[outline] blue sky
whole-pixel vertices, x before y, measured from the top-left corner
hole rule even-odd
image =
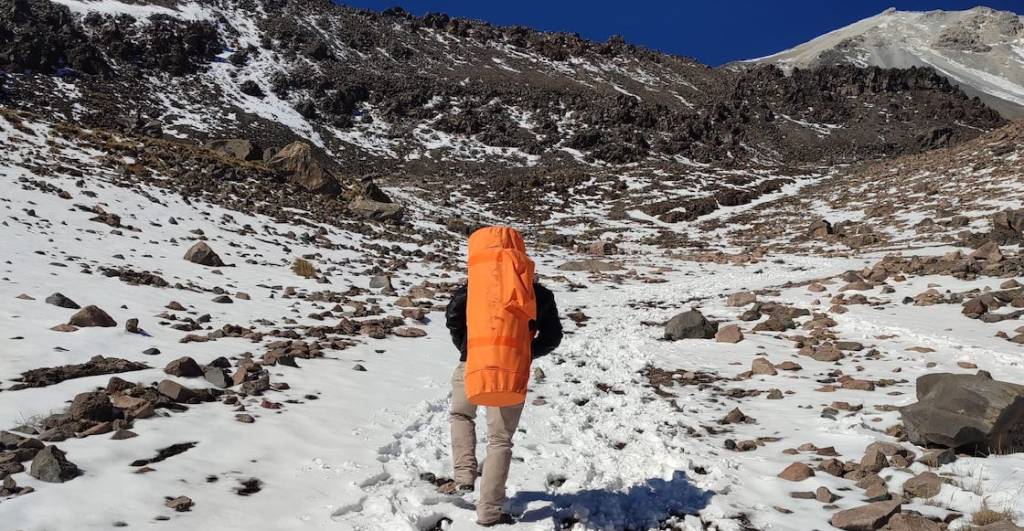
[[[903,10],[966,9],[979,5],[979,1],[937,0],[883,0],[688,0],[665,1],[647,0],[516,0],[341,0],[342,4],[376,10],[399,6],[416,15],[435,11],[457,16],[483,20],[500,25],[524,25],[542,30],[576,32],[587,38],[602,41],[616,33],[624,35],[628,41],[666,52],[693,57],[714,66],[733,60],[764,56],[796,45],[824,33],[892,7]],[[982,5],[1024,14],[1024,0],[989,0]]]

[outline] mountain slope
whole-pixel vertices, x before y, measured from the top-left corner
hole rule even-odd
[[[955,244],[975,247],[991,239],[1001,244],[1021,244],[1020,234],[1000,233],[997,220],[998,213],[1024,209],[1024,122],[1016,122],[955,147],[844,168],[833,175],[807,185],[796,194],[759,204],[741,213],[705,222],[702,227],[708,231],[724,227],[742,227],[728,231],[731,241],[740,245],[777,245],[788,250],[843,251],[853,248],[874,249],[904,249],[927,245]],[[828,231],[813,232],[820,220],[831,222]]]
[[[1024,118],[1024,16],[1011,12],[979,7],[963,11],[945,11],[909,12],[892,9],[831,32],[788,50],[750,62],[776,64],[788,71],[797,68],[810,68],[823,65],[846,64],[890,68],[931,67],[958,85],[969,95],[979,97],[1008,118]]]
[[[1000,118],[929,71],[883,71],[846,67],[824,68],[803,76],[786,77],[772,67],[743,72],[709,68],[691,60],[643,49],[615,39],[599,44],[574,35],[547,33],[432,15],[418,19],[399,10],[375,13],[334,5],[328,1],[232,0],[136,2],[76,0],[2,0],[0,52],[5,104],[96,127],[112,128],[130,122],[156,120],[168,135],[197,140],[242,135],[268,148],[302,138],[318,146],[353,174],[403,172],[404,164],[428,168],[467,165],[604,167],[631,164],[661,164],[681,173],[695,162],[720,164],[840,162],[916,151],[933,146],[921,140],[935,127],[949,127],[953,143],[1000,124]]]

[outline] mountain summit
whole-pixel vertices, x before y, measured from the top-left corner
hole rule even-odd
[[[847,64],[888,68],[931,67],[960,87],[966,94],[978,96],[990,106],[1011,119],[1024,117],[1024,17],[1012,12],[978,7],[969,10],[913,12],[891,9],[826,34],[798,46],[751,62],[776,64],[786,70],[826,65]]]

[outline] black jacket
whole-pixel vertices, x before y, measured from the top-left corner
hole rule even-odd
[[[553,292],[538,283],[533,284],[537,307],[537,320],[531,322],[531,328],[538,333],[532,341],[532,355],[534,359],[546,355],[559,346],[563,335]],[[450,331],[453,343],[460,351],[460,361],[466,361],[467,349],[466,343],[467,335],[466,312],[468,286],[464,285],[454,292],[446,310],[446,326]]]

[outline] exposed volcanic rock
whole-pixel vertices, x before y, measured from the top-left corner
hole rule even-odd
[[[918,402],[900,409],[910,442],[922,445],[937,445],[952,448],[986,452],[1011,453],[1024,450],[1024,386],[993,380],[990,376],[936,373],[920,377],[917,382]]]
[[[337,180],[315,159],[311,146],[303,142],[295,142],[283,148],[267,163],[269,167],[276,169],[287,175],[288,180],[300,186],[307,191],[334,195],[340,192],[340,186]]]

